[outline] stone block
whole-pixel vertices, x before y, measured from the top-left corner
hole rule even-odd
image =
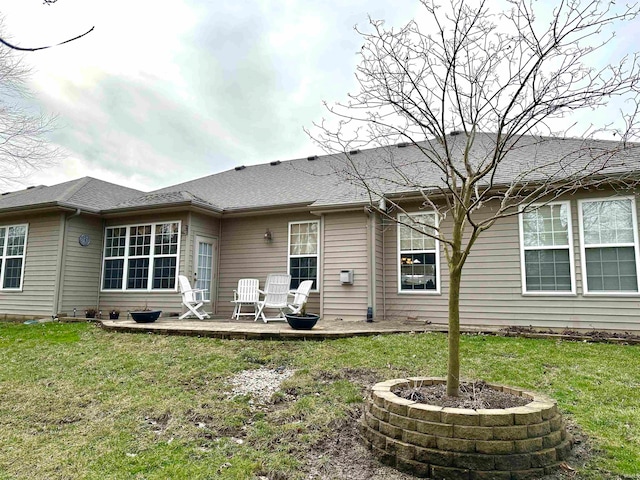
[[[372,391],[371,396],[373,403],[377,406],[382,408],[386,408],[385,403],[386,400],[396,398],[398,397],[390,391]]]
[[[416,430],[416,420],[404,416],[393,414],[395,413],[390,413],[388,423],[399,427],[405,430]]]
[[[488,455],[465,453],[458,453],[453,455],[453,466],[455,467],[473,470],[484,470],[486,471],[494,469],[494,455]]]
[[[522,470],[526,470],[531,468],[530,458],[530,454],[512,454],[508,455],[496,456],[494,458],[496,470],[511,471]]]
[[[475,440],[470,440],[458,438],[436,437],[437,448],[443,450],[457,452],[475,452]]]
[[[431,478],[439,480],[470,480],[470,474],[469,470],[450,467],[446,467],[433,465],[431,467]]]
[[[541,437],[550,433],[550,425],[549,421],[543,421],[543,422],[535,424],[528,425],[528,436],[531,438],[537,437]]]
[[[442,423],[456,425],[479,426],[479,415],[477,411],[470,409],[465,409],[446,407],[441,411],[441,419]]]
[[[431,405],[417,403],[408,407],[408,416],[412,418],[425,421],[436,422],[441,422],[441,413],[443,409],[442,407]]]
[[[510,426],[514,424],[514,418],[513,414],[503,409],[478,409],[477,412],[479,415],[479,425],[487,427],[498,426]]]
[[[401,458],[396,458],[396,468],[401,471],[405,472],[420,478],[428,478],[430,474],[430,465],[419,462],[414,461]]]
[[[369,413],[365,413],[364,416],[364,423],[369,427],[374,430],[379,430],[379,420],[375,417]]]
[[[408,378],[411,388],[419,388],[423,386],[428,386],[445,382],[445,380],[440,377],[410,377]]]
[[[368,440],[370,444],[380,449],[385,449],[386,445],[387,437],[380,433],[367,427],[363,431],[363,437]]]
[[[401,439],[403,434],[403,430],[399,427],[390,424],[385,422],[380,421],[379,426],[379,431],[384,435],[391,438],[397,439]]]
[[[542,468],[546,466],[550,465],[556,462],[556,448],[551,448],[531,453],[531,464],[532,468]]]
[[[403,441],[411,444],[419,446],[425,448],[436,448],[436,437],[431,435],[424,434],[414,431],[405,430],[403,433]]]
[[[547,420],[556,415],[557,413],[557,405],[553,402],[551,400],[547,401],[541,401],[536,399],[535,401],[525,406],[538,409],[541,411],[541,415],[543,420]]]
[[[453,453],[449,452],[441,451],[436,449],[432,449],[416,447],[415,450],[415,460],[421,462],[435,465],[446,466],[452,466],[453,462]]]
[[[416,402],[393,395],[393,397],[386,397],[384,407],[391,413],[403,416],[407,416],[407,407],[416,403]]]
[[[568,439],[566,439],[559,445],[555,448],[556,452],[556,457],[558,461],[562,461],[567,459],[570,453],[572,446],[572,442]]]
[[[470,480],[511,480],[511,472],[505,471],[470,471]]]
[[[380,449],[374,446],[371,449],[372,454],[382,463],[391,467],[395,467],[396,463],[396,458],[394,455],[390,454],[383,449]]]
[[[561,443],[562,439],[562,431],[554,431],[542,437],[543,447],[546,448],[550,448],[555,447]]]
[[[476,452],[478,453],[496,455],[510,454],[514,452],[514,441],[495,441],[476,441]]]
[[[514,451],[517,453],[525,453],[542,450],[543,448],[543,438],[529,438],[527,439],[514,441]]]
[[[520,407],[515,407],[504,409],[514,414],[514,425],[527,425],[537,423],[542,423],[542,417],[540,409],[530,408],[527,406]]]
[[[461,425],[454,425],[453,436],[457,438],[462,438],[476,440],[489,440],[493,439],[493,429],[489,427],[471,426]]]
[[[370,412],[373,416],[379,420],[386,422],[388,422],[389,416],[389,412],[385,409],[374,404],[371,404],[370,411]]]
[[[409,379],[393,379],[377,383],[372,387],[372,390],[385,390],[389,391],[393,388],[401,388],[405,387],[409,385]]]
[[[526,425],[515,425],[513,426],[497,427],[493,427],[493,438],[497,440],[519,440],[528,438],[528,429]]]
[[[512,473],[511,480],[536,480],[540,478],[544,473],[544,469],[538,468],[528,469],[524,470],[514,471]]]
[[[405,459],[412,460],[415,456],[415,446],[402,442],[403,441],[387,438],[386,445],[386,451],[391,454],[395,455],[397,457],[401,457]]]
[[[548,420],[550,421],[549,422],[551,431],[556,431],[562,429],[564,425],[563,420],[561,415],[557,415]]]
[[[453,425],[451,425],[440,423],[430,422],[416,421],[416,428],[418,432],[430,435],[433,435],[441,437],[453,437]]]

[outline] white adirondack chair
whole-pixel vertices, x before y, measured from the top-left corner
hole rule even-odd
[[[182,302],[187,308],[187,312],[180,316],[179,319],[183,319],[192,315],[201,320],[211,317],[202,308],[204,301],[204,292],[207,290],[199,289],[192,289],[189,281],[187,277],[183,275],[178,276],[179,289],[182,296]]]
[[[290,274],[269,274],[267,277],[264,291],[259,290],[260,294],[264,295],[264,299],[257,302],[257,308],[255,316],[256,322],[260,317],[266,323],[269,321],[286,321],[284,313],[288,306],[287,300],[289,295],[289,290],[291,278]],[[264,308],[271,309],[275,309],[279,310],[279,314],[275,317],[265,317]]]
[[[259,279],[239,279],[237,290],[234,290],[234,300],[231,302],[235,305],[232,317],[234,319],[239,319],[240,316],[256,316],[256,309],[259,298]],[[241,312],[242,306],[249,306],[253,308],[253,312]]]
[[[297,314],[301,312],[304,306],[308,300],[309,294],[313,284],[313,280],[305,280],[299,284],[298,288],[294,291],[290,291],[289,295],[294,297],[292,302],[287,305],[290,312],[287,313]]]

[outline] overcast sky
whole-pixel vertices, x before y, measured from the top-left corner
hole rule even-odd
[[[59,128],[52,139],[67,151],[57,166],[30,176],[28,184],[53,184],[87,175],[144,190],[155,189],[238,166],[290,159],[321,153],[302,130],[324,116],[322,102],[343,99],[352,88],[360,41],[353,27],[367,24],[367,15],[385,19],[388,25],[403,25],[416,14],[419,4],[416,0],[328,0],[306,1],[284,0],[201,1],[195,0],[61,0],[49,7],[40,0],[5,0],[1,2],[5,29],[14,43],[27,47],[56,43],[95,27],[94,31],[84,38],[59,47],[23,55],[34,70],[30,82],[34,107],[59,116]]]
[[[418,15],[422,8],[417,0],[245,0],[237,1],[175,0],[60,0],[50,7],[39,0],[2,0],[0,10],[4,18],[4,28],[14,43],[26,47],[56,43],[95,27],[94,31],[81,39],[53,49],[24,54],[25,61],[34,68],[30,83],[32,107],[59,117],[59,127],[51,139],[67,152],[57,166],[38,172],[25,181],[28,185],[45,184],[49,185],[87,175],[143,190],[151,190],[243,165],[304,157],[321,152],[302,130],[326,115],[322,102],[344,100],[348,92],[355,90],[354,73],[362,40],[352,28],[357,24],[365,28],[368,15],[385,21],[388,26],[400,26]]]

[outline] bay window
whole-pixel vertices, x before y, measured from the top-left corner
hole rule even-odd
[[[399,255],[398,276],[399,292],[425,292],[440,293],[439,270],[439,244],[436,239],[425,234],[429,233],[434,234],[437,227],[437,215],[433,213],[417,213],[409,215],[402,214],[398,215],[398,247]]]
[[[634,197],[617,197],[606,199],[578,201],[580,220],[580,233],[582,260],[583,293],[638,293],[638,240],[635,201]]]
[[[148,290],[175,289],[179,256],[180,228],[180,222],[161,223],[111,227],[106,227],[105,236],[102,290]]]
[[[520,214],[521,263],[523,284],[523,293],[560,293],[571,294],[575,293],[571,219],[569,202],[555,202],[544,205],[534,206],[533,210]]]

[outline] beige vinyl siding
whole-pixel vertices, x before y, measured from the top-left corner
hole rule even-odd
[[[28,224],[28,231],[24,271],[23,287],[21,292],[14,292],[4,291],[0,292],[0,314],[21,315],[40,315],[47,316],[54,315],[53,308],[57,275],[57,267],[60,237],[60,227],[63,214],[57,212],[35,216],[7,217],[0,219],[0,225]]]
[[[309,214],[292,214],[288,215],[268,215],[253,217],[227,218],[222,220],[221,236],[219,244],[220,252],[218,270],[219,274],[218,303],[218,314],[231,316],[233,309],[231,302],[233,298],[233,290],[237,288],[238,280],[242,278],[257,278],[260,282],[260,288],[263,288],[267,275],[271,273],[288,273],[288,224],[292,221],[317,221],[319,217]],[[307,307],[308,312],[320,312],[319,294],[312,291]],[[272,241],[268,242],[264,240],[264,234],[268,228],[272,234]],[[323,256],[323,246],[321,241],[320,262]]]
[[[126,312],[146,305],[152,309],[159,309],[163,311],[162,317],[180,313],[182,309],[181,294],[176,290],[150,291],[100,291],[99,309],[105,312],[115,309],[121,310],[121,318],[126,317]],[[183,212],[149,215],[130,216],[114,219],[109,219],[105,222],[105,226],[137,225],[175,221],[181,221],[180,250],[178,273],[182,274],[185,270],[186,254],[190,236],[183,234],[185,225],[188,224],[188,212]]]
[[[75,307],[78,315],[82,315],[87,308],[96,308],[98,304],[101,272],[101,266],[103,239],[103,224],[100,218],[92,216],[81,215],[69,218],[66,223],[65,242],[62,261],[62,289],[60,293],[61,302],[58,307],[58,313],[71,316]],[[79,244],[79,237],[83,234],[90,235],[90,244],[84,247]]]
[[[332,319],[339,318],[346,320],[365,320],[368,304],[368,262],[370,258],[367,247],[368,231],[368,216],[361,211],[357,212],[326,214],[324,218],[324,247],[323,276],[324,280],[323,293],[324,317]],[[342,285],[340,281],[340,271],[346,269],[354,269],[354,285]]]
[[[473,249],[463,270],[460,304],[461,324],[473,326],[531,326],[542,328],[640,330],[640,296],[617,296],[613,295],[583,296],[582,289],[577,198],[611,197],[611,193],[600,192],[596,194],[582,193],[571,198],[571,208],[574,248],[574,264],[577,295],[522,295],[522,286],[518,216],[500,220],[480,237]],[[395,227],[385,229],[386,291],[387,319],[404,319],[414,317],[436,323],[447,324],[448,286],[446,260],[441,246],[440,255],[442,295],[431,295],[398,293],[397,266],[397,231]],[[447,231],[447,221],[442,227]]]

